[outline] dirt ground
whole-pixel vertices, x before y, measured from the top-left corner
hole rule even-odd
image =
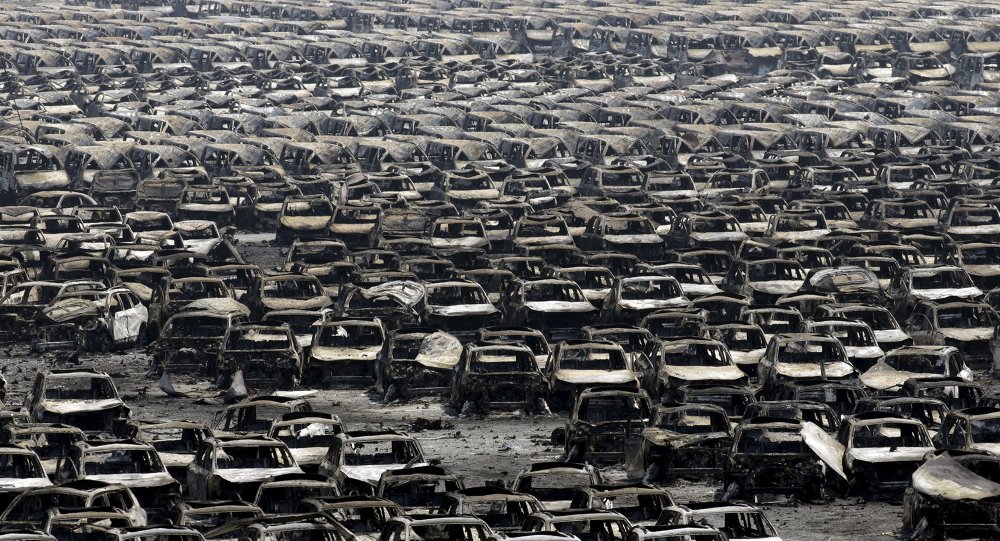
[[[315,409],[335,413],[352,429],[379,427],[408,431],[418,437],[428,458],[439,458],[448,469],[465,477],[467,485],[474,486],[489,480],[502,480],[510,484],[521,469],[531,462],[557,459],[562,451],[549,445],[551,432],[567,421],[560,415],[523,417],[510,414],[494,414],[486,418],[461,418],[434,399],[422,399],[405,404],[383,405],[377,397],[362,390],[319,390],[312,400]],[[837,539],[864,540],[900,539],[901,509],[898,504],[859,502],[855,500],[839,500],[828,505],[763,505],[765,512],[784,540],[821,541]],[[169,398],[158,388],[157,381],[146,377],[148,358],[141,350],[119,354],[79,358],[79,365],[106,371],[113,376],[134,417],[141,419],[185,419],[209,422],[220,405],[209,400],[189,398]],[[8,406],[20,404],[39,369],[75,367],[52,355],[30,356],[24,348],[0,348],[0,369],[8,380]],[[278,251],[265,243],[267,237],[244,237],[240,245],[246,256],[265,268],[275,267],[282,260]],[[679,502],[711,499],[717,487],[705,484],[679,483],[666,487]],[[207,390],[208,382],[179,381],[179,387]],[[625,477],[620,467],[604,470],[605,476],[613,480]]]

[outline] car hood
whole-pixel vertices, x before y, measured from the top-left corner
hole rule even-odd
[[[487,245],[488,240],[480,237],[468,237],[444,239],[445,238],[431,237],[430,241],[431,247],[464,247],[473,248]]]
[[[713,241],[717,242],[722,241],[739,241],[748,238],[748,235],[742,231],[732,231],[730,232],[717,232],[695,233],[690,234],[691,239],[698,241]]]
[[[901,342],[909,339],[910,337],[904,331],[897,329],[892,329],[888,330],[873,330],[877,341],[881,343],[892,343]]]
[[[383,472],[399,470],[408,467],[404,464],[392,464],[390,465],[347,466],[342,466],[340,470],[346,478],[362,481],[373,486],[378,484]],[[426,463],[420,463],[409,465],[412,467],[426,466]]]
[[[438,331],[424,338],[421,343],[417,354],[414,360],[425,367],[438,370],[450,370],[459,362],[463,348],[462,344],[454,335]]]
[[[685,298],[677,297],[678,298],[666,299],[626,300],[620,300],[618,304],[621,308],[633,310],[654,310],[681,306],[685,306],[689,303]]]
[[[322,462],[328,450],[326,447],[310,447],[306,448],[294,448],[289,450],[298,464],[318,464]]]
[[[513,241],[518,245],[529,246],[555,244],[573,244],[573,239],[572,235],[560,235],[556,236],[532,237],[516,237]]]
[[[500,195],[499,191],[495,189],[482,189],[478,190],[449,190],[447,193],[447,198],[452,199],[468,200],[471,199],[482,200],[497,199]]]
[[[650,234],[613,235],[605,235],[603,238],[605,242],[617,244],[660,244],[664,241],[657,234],[652,233]]]
[[[971,275],[978,276],[994,276],[1000,274],[1000,265],[967,265],[963,265],[964,269]]]
[[[900,447],[896,448],[882,447],[874,448],[856,448],[848,450],[846,455],[849,460],[872,463],[913,462],[921,462],[927,453],[935,449],[932,447]]]
[[[38,488],[51,486],[54,484],[46,477],[28,478],[24,479],[18,478],[0,478],[0,493],[12,491],[20,491],[34,488]]]
[[[525,307],[530,310],[538,312],[557,312],[562,313],[569,312],[576,313],[591,312],[597,310],[590,302],[584,301],[533,301],[525,303]]]
[[[849,358],[869,359],[873,358],[877,359],[882,357],[885,353],[879,346],[866,346],[862,347],[844,346]]]
[[[634,373],[630,370],[609,370],[605,371],[595,370],[563,369],[556,369],[553,375],[557,380],[572,384],[621,384],[634,383],[636,380]]]
[[[180,453],[158,451],[158,454],[162,463],[167,467],[179,467],[188,465],[194,460],[194,454]]]
[[[828,229],[818,229],[814,230],[808,231],[784,232],[776,232],[774,235],[775,238],[784,239],[806,240],[817,239],[829,234],[832,232]]]
[[[741,380],[747,378],[742,370],[735,365],[725,366],[680,366],[668,365],[661,368],[661,379],[665,379],[662,376],[679,379],[686,381],[728,381]]]
[[[121,474],[89,475],[85,479],[105,482],[111,484],[120,484],[132,488],[147,488],[158,487],[175,483],[177,482],[166,472],[158,472],[160,473],[138,474]]]
[[[804,283],[800,280],[768,280],[764,281],[757,281],[749,282],[750,287],[756,290],[772,295],[783,295],[797,292]]]
[[[722,292],[721,288],[714,284],[681,284],[682,292],[687,296],[708,296],[717,294]]]
[[[442,306],[439,305],[427,307],[432,315],[444,316],[448,317],[457,316],[466,316],[489,315],[499,312],[496,308],[490,304],[458,304],[460,305]]]
[[[98,317],[100,314],[100,310],[97,304],[90,300],[79,298],[68,298],[56,302],[42,309],[41,314],[48,320],[57,323],[62,323],[71,321],[75,319],[83,318]]]
[[[987,340],[993,338],[994,334],[994,328],[990,327],[983,327],[981,328],[957,329],[956,328],[946,329],[940,329],[939,332],[948,339],[959,341]]]
[[[963,288],[948,288],[926,289],[912,290],[912,295],[918,299],[927,300],[938,300],[951,297],[958,298],[973,298],[983,295],[983,291],[976,287],[967,287]]]
[[[814,379],[822,377],[823,372],[819,363],[782,363],[775,363],[774,368],[777,373],[785,376],[799,379],[806,378]],[[853,366],[846,362],[826,363],[825,372],[827,378],[844,378],[850,376],[854,371]]]
[[[311,357],[321,361],[374,361],[381,349],[381,346],[376,346],[364,348],[334,347],[315,345],[311,351]]]
[[[294,230],[313,230],[324,229],[330,224],[330,218],[325,216],[311,217],[298,216],[296,217],[283,217],[280,219],[281,223]]]
[[[301,309],[304,310],[324,308],[332,303],[329,297],[324,295],[305,299],[269,298],[262,299],[261,302],[267,309],[272,310]]]
[[[61,401],[45,400],[40,403],[40,407],[45,411],[60,415],[85,413],[90,412],[99,412],[119,407],[124,407],[125,405],[120,399],[112,398],[113,399],[91,400],[83,400]]]
[[[949,226],[946,230],[947,233],[954,235],[991,235],[1000,233],[1000,224],[996,225],[964,226]]]
[[[254,468],[232,469],[222,469],[212,472],[218,477],[228,482],[235,483],[244,483],[261,482],[275,476],[289,474],[302,474],[303,472],[299,467],[274,468]]]
[[[928,496],[952,501],[967,500],[979,500],[1000,497],[1000,484],[978,475],[947,454],[942,454],[929,460],[919,467],[912,475],[912,486],[915,491]]]
[[[742,364],[758,364],[764,354],[765,348],[748,351],[738,351],[730,350],[730,354],[732,358],[737,365]]]
[[[942,377],[940,374],[928,373],[916,373],[897,370],[883,363],[878,363],[859,377],[860,381],[864,386],[881,391],[901,389],[907,379],[925,379]]]

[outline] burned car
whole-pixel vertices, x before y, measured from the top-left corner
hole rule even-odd
[[[124,486],[95,480],[76,480],[53,486],[30,489],[18,495],[0,517],[0,521],[8,528],[18,527],[38,530],[44,528],[50,510],[59,506],[76,509],[99,507],[99,503],[110,502],[135,525],[146,525],[148,516],[130,489]]]
[[[644,482],[651,483],[680,478],[688,479],[713,478],[721,477],[726,458],[732,445],[733,433],[727,412],[719,406],[708,404],[665,404],[657,407],[647,427],[641,434],[642,439],[635,457],[627,457],[626,468],[630,478],[641,478]]]
[[[438,513],[445,515],[471,515],[487,523],[494,532],[519,532],[524,519],[529,515],[542,510],[540,502],[533,496],[503,488],[485,486],[467,488],[448,493],[442,497]]]
[[[909,484],[911,476],[923,462],[926,454],[934,449],[928,430],[920,421],[889,413],[869,412],[846,418],[836,438],[842,447],[843,472],[851,483],[850,489],[853,493],[875,497],[900,494]]]
[[[185,309],[167,320],[155,341],[151,346],[151,367],[154,372],[161,371],[176,375],[188,375],[203,374],[213,378],[218,375],[218,355],[224,345],[229,330],[246,319],[250,312],[241,305],[236,307],[236,311],[227,303],[217,301],[226,299],[206,299],[193,302],[198,306],[188,305]],[[195,309],[204,305],[206,309]]]
[[[82,291],[60,295],[39,312],[38,319],[38,335],[32,344],[33,350],[41,352],[59,349],[86,350],[104,353],[119,347],[141,343],[147,338],[148,311],[139,299],[128,288],[115,288],[107,290]]]
[[[644,483],[607,483],[579,489],[576,497],[571,504],[571,508],[578,509],[589,509],[612,510],[626,517],[631,524],[638,526],[651,526],[655,524],[664,509],[676,505],[673,496],[663,488],[657,487]]]
[[[230,327],[224,339],[215,362],[219,376],[225,381],[231,382],[237,372],[241,372],[245,383],[252,387],[289,387],[302,378],[304,373],[302,353],[290,328],[286,325],[277,326],[265,325],[240,324]]]
[[[913,472],[903,497],[903,530],[909,532],[912,539],[969,536],[993,537],[1000,533],[1000,529],[995,518],[999,510],[997,500],[1000,495],[1000,478],[997,473],[1000,466],[1000,457],[985,453],[941,452],[929,459]]]
[[[357,383],[368,384],[376,378],[376,361],[385,341],[385,330],[380,320],[372,319],[331,318],[316,327],[309,354],[303,371],[311,382],[320,382]]]
[[[565,337],[585,325],[595,323],[599,315],[597,310],[576,283],[565,279],[539,279],[541,280],[513,281],[501,292],[500,305],[503,307],[508,324],[535,328],[552,337]]]
[[[559,344],[554,351],[552,360],[547,366],[549,385],[549,399],[553,407],[569,409],[576,403],[576,397],[584,390],[590,387],[610,385],[639,388],[639,381],[633,370],[631,361],[619,344],[606,340],[568,340]]]
[[[603,317],[604,322],[636,323],[648,315],[659,310],[681,309],[690,304],[677,280],[671,276],[655,275],[639,275],[620,278],[616,281],[604,306]]]
[[[444,496],[448,493],[459,491],[465,488],[461,477],[447,472],[439,466],[420,466],[386,471],[381,476],[376,491],[376,497],[384,498],[395,503],[408,514],[421,514],[436,510],[441,506]]]
[[[187,421],[146,421],[134,420],[129,423],[126,435],[129,439],[139,442],[147,443],[153,446],[167,471],[176,480],[180,483],[186,482],[186,469],[194,459],[196,451],[204,440],[212,436],[212,431],[202,423]]]
[[[342,493],[349,494],[373,495],[383,472],[418,466],[427,465],[421,446],[417,440],[405,434],[391,431],[355,431],[338,434],[318,469],[318,473],[336,483]]]
[[[821,501],[826,499],[826,478],[828,449],[832,447],[832,439],[819,428],[811,423],[788,419],[760,417],[744,420],[735,430],[732,451],[725,464],[723,482],[728,497],[737,495],[755,502],[774,494],[792,496],[807,501]]]
[[[849,361],[843,346],[835,338],[826,335],[802,333],[804,334],[779,334],[772,338],[758,366],[758,381],[764,385],[765,393],[775,394],[777,388],[781,383],[810,379],[821,379],[834,381],[854,378],[857,373]]]
[[[148,310],[149,316],[148,328],[151,336],[157,336],[168,319],[193,302],[208,299],[231,299],[230,290],[220,278],[213,278],[198,274],[176,273],[161,280],[153,290]]]
[[[922,301],[916,303],[906,324],[906,330],[913,338],[915,344],[935,346],[952,346],[961,351],[970,367],[981,370],[995,366],[1000,360],[1000,356],[994,357],[994,351],[1000,352],[997,348],[996,326],[1000,320],[991,306],[982,303],[959,301],[937,303]]]
[[[762,540],[775,541],[780,539],[773,526],[762,511],[750,504],[724,501],[720,502],[691,502],[684,505],[678,505],[664,510],[658,523],[660,525],[701,525],[716,528],[726,533],[726,538],[732,540]]]
[[[673,338],[650,341],[642,355],[634,363],[634,367],[645,389],[653,396],[668,398],[681,386],[699,387],[722,385],[742,386],[748,383],[748,377],[733,361],[726,346],[719,342],[705,338],[689,337],[691,338]]]
[[[305,511],[304,500],[312,498],[334,498],[339,496],[340,492],[335,483],[322,475],[314,474],[285,473],[274,476],[261,483],[252,502],[268,515],[287,516],[294,515]]]
[[[305,310],[316,310],[331,306],[332,302],[317,277],[309,274],[295,274],[285,273],[258,277],[254,282],[244,298],[254,317],[260,318],[270,311],[294,309]]]
[[[526,345],[514,344],[472,342],[465,346],[460,359],[453,369],[451,385],[451,404],[457,410],[464,412],[474,409],[483,415],[495,408],[546,412],[545,397],[547,393],[547,383],[537,364],[533,353]]]
[[[384,400],[388,402],[394,399],[429,394],[445,394],[450,387],[454,368],[461,358],[463,347],[460,341],[452,335],[427,327],[403,327],[388,334],[378,358],[376,369],[377,386],[381,388]]]
[[[59,423],[75,426],[88,433],[122,434],[131,411],[121,398],[111,377],[106,373],[90,369],[54,369],[38,373],[31,389],[25,399],[24,406],[33,422],[48,423]]]
[[[52,484],[47,475],[38,456],[31,450],[16,445],[0,444],[0,509],[6,509],[17,495],[29,489],[51,486]]]
[[[961,352],[953,346],[906,346],[890,351],[875,365],[860,376],[861,383],[867,387],[880,392],[899,392],[908,379],[925,379],[943,377],[954,377],[971,382],[974,374],[967,366]]]
[[[60,458],[68,453],[70,448],[77,443],[85,440],[85,435],[80,429],[73,426],[54,423],[12,423],[0,428],[0,439],[3,443],[15,445],[33,452],[39,459],[44,472],[49,478],[54,477],[57,463]]]
[[[257,395],[229,405],[214,414],[212,426],[215,434],[235,434],[266,435],[271,429],[273,423],[285,415],[292,413],[312,412],[313,408],[309,398],[313,393],[304,392],[293,396],[271,395]]]
[[[651,401],[644,391],[624,390],[597,387],[583,391],[578,396],[564,434],[566,460],[571,462],[616,463],[623,461],[628,451],[637,445],[641,434],[651,419]]]
[[[56,468],[56,480],[62,482],[76,480],[90,480],[122,485],[130,489],[147,512],[154,515],[149,519],[155,522],[157,515],[162,516],[172,509],[180,497],[180,483],[173,479],[161,461],[157,452],[151,445],[128,440],[115,441],[95,441],[80,443],[71,448],[70,453],[59,461]]]
[[[486,327],[499,323],[501,312],[491,304],[481,285],[467,280],[441,280],[426,283],[426,324],[453,335],[464,341],[471,339],[479,328]]]
[[[298,195],[292,194],[285,197],[277,218],[277,225],[276,242],[287,245],[298,239],[321,239],[328,238],[330,233],[329,229],[334,211],[333,205],[325,195]]]
[[[537,462],[528,465],[519,472],[511,487],[515,492],[529,494],[537,498],[545,510],[563,510],[568,508],[572,503],[577,491],[582,488],[602,483],[603,479],[598,469],[591,465],[566,462]]]
[[[303,412],[288,412],[275,419],[268,432],[268,436],[284,443],[288,447],[298,466],[308,473],[312,473],[317,470],[333,440],[336,435],[345,432],[345,428],[339,417],[330,413],[302,411]]]
[[[197,500],[232,499],[252,501],[261,483],[274,476],[295,473],[303,473],[294,460],[288,448],[280,441],[260,436],[247,437],[209,438],[203,442],[187,471],[186,488],[189,497]]]
[[[843,346],[849,362],[860,372],[867,371],[886,354],[878,344],[875,334],[867,324],[861,321],[829,318],[816,318],[802,322],[802,331],[807,333],[826,334],[836,338]]]
[[[887,291],[897,316],[902,321],[910,314],[916,304],[921,301],[940,302],[950,299],[975,301],[985,293],[974,285],[968,273],[961,267],[942,265],[904,268],[890,284]]]

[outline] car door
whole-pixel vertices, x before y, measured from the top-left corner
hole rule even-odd
[[[120,294],[124,302],[132,305],[127,310],[128,314],[129,332],[129,340],[134,341],[139,340],[144,331],[148,318],[148,311],[137,296],[133,293],[129,291],[123,291]]]
[[[55,473],[55,481],[59,483],[71,481],[77,479],[79,472],[73,459],[68,455],[63,455],[58,458]]]
[[[913,314],[907,322],[906,331],[913,339],[915,345],[926,345],[930,344],[931,336],[933,329],[931,321],[922,306],[918,306]]]
[[[645,352],[635,352],[633,359],[633,368],[640,383],[641,387],[651,394],[655,394],[657,375],[658,371]]]
[[[109,330],[113,341],[117,343],[127,341],[130,337],[130,323],[129,323],[131,304],[131,300],[123,296],[119,291],[111,294],[109,300]]]
[[[188,467],[187,471],[186,486],[190,497],[197,499],[203,499],[207,498],[207,480],[211,467],[211,463],[213,452],[213,447],[210,443],[206,442],[200,448],[196,454],[195,458]]]
[[[966,364],[964,358],[960,352],[954,352],[949,354],[946,363],[947,369],[946,376],[957,377],[965,381],[973,382],[973,374]]]

